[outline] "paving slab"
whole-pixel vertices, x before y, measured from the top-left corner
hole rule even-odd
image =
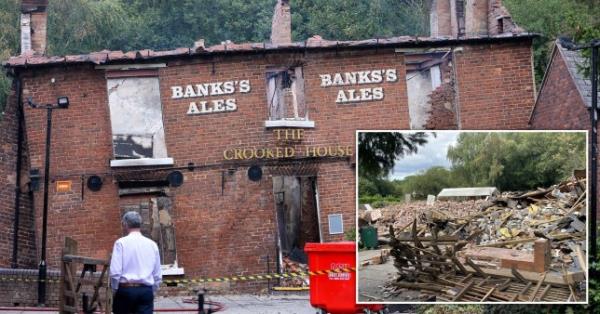
[[[223,310],[217,313],[232,314],[312,314],[317,312],[310,304],[309,295],[307,293],[297,295],[293,294],[285,295],[252,295],[248,294],[238,295],[223,295],[207,296],[205,300],[217,303],[223,307]],[[159,297],[155,299],[155,313],[197,313],[197,304],[194,297]],[[0,313],[5,314],[59,313],[56,311],[50,310],[42,312],[37,311],[15,310],[5,310]],[[168,312],[160,310],[169,310]]]
[[[393,259],[391,256],[385,263],[377,265],[369,265],[358,268],[358,302],[380,302],[384,303],[391,302],[418,302],[419,292],[407,291],[397,295],[389,295],[385,294],[382,288],[396,277],[397,271],[393,264]],[[366,260],[379,255],[381,250],[367,250],[363,251],[359,251],[359,262]]]

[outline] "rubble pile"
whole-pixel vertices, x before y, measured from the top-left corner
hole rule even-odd
[[[429,211],[440,211],[457,218],[464,217],[479,212],[481,207],[485,206],[490,201],[480,200],[472,200],[463,202],[447,201],[439,201],[434,203],[434,205],[427,205],[427,201],[415,201],[407,203],[393,204],[380,209],[382,218],[378,220],[376,226],[380,234],[387,232],[387,226],[393,223],[394,229],[399,229],[411,223],[416,218],[420,217]]]
[[[402,210],[395,213],[384,211],[377,224],[380,229],[387,225],[389,239],[381,239],[389,245],[399,277],[384,288],[386,294],[399,294],[408,290],[421,292],[415,301],[426,301],[432,299],[442,301],[538,301],[571,302],[584,300],[585,296],[587,270],[586,259],[586,192],[585,179],[573,179],[548,188],[524,193],[506,193],[486,201],[441,202],[429,207],[425,206],[420,202],[402,206]],[[408,214],[412,207],[413,215]]]
[[[286,256],[283,256],[283,264],[282,273],[288,273],[292,272],[296,273],[300,272],[304,273],[308,271],[308,265],[305,263],[301,263],[293,260]],[[308,282],[308,278],[297,276],[299,277],[282,278],[280,281],[280,287],[308,287],[309,283]]]

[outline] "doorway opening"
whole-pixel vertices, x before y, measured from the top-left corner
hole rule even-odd
[[[292,263],[307,264],[307,259],[304,250],[305,244],[311,242],[321,242],[321,237],[317,184],[316,176],[273,176],[273,189],[275,198],[278,235],[278,244],[280,269],[285,271],[288,264]]]
[[[171,198],[166,196],[159,196],[146,198],[142,196],[134,198],[128,202],[130,205],[121,205],[121,216],[128,211],[136,211],[141,215],[142,219],[141,233],[156,242],[159,249],[163,275],[183,275],[184,269],[178,267],[175,237],[175,229],[172,221],[173,211],[173,206]],[[133,200],[134,204],[129,203]]]

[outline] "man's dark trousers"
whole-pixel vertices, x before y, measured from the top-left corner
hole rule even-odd
[[[151,286],[140,286],[138,287],[119,287],[115,295],[113,302],[113,312],[116,314],[127,314],[131,313],[142,314],[151,314],[153,311],[153,291]]]

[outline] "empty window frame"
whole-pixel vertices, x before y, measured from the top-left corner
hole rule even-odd
[[[288,120],[303,121],[308,120],[308,114],[306,107],[304,93],[304,84],[302,67],[291,67],[291,68],[271,70],[267,72],[266,76],[267,92],[267,97],[269,112],[269,120]]]
[[[114,159],[111,165],[115,166],[114,161],[144,159],[163,160],[168,159],[167,155],[160,97],[159,77],[111,77],[107,74],[107,85],[111,124]]]

